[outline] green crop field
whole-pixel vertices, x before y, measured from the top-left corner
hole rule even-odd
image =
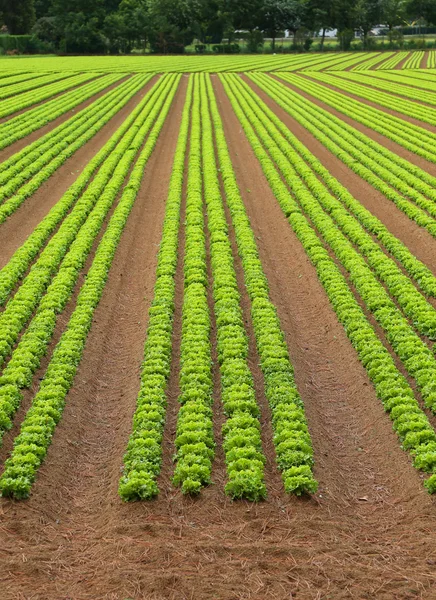
[[[432,544],[435,519],[436,458],[436,51],[240,56],[26,57],[0,61],[0,398],[2,546],[7,554],[2,577],[13,598],[404,598],[431,598],[435,580]]]

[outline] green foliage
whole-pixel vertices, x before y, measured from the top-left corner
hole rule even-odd
[[[0,171],[0,221],[4,219],[14,211],[30,196],[71,156],[90,139],[121,109],[150,76],[144,77],[135,77],[106,94],[63,124],[2,163]],[[4,272],[0,271],[0,283]],[[116,75],[115,80],[120,78]]]
[[[144,357],[141,376],[141,386],[137,400],[137,406],[133,420],[133,429],[124,459],[124,467],[119,486],[120,495],[124,501],[147,499],[158,493],[156,478],[160,471],[162,452],[161,447],[166,405],[165,391],[171,359],[172,340],[172,325],[174,309],[175,285],[174,279],[177,265],[178,240],[185,156],[187,147],[189,124],[189,116],[192,99],[192,81],[190,80],[187,93],[173,166],[165,212],[165,216],[156,272],[157,276],[152,304],[149,311],[149,322],[144,350]],[[209,448],[203,443],[197,442],[178,449],[179,456],[188,455],[203,456],[210,459]],[[152,494],[147,491],[152,490]]]
[[[202,109],[202,161],[204,186],[207,191],[205,197],[207,209],[213,285],[214,309],[217,327],[217,351],[221,374],[222,402],[227,419],[222,428],[223,442],[226,458],[227,472],[229,480],[225,487],[225,492],[233,498],[244,498],[255,501],[265,498],[266,490],[264,479],[264,461],[258,417],[259,411],[256,400],[253,379],[247,362],[248,346],[232,251],[218,176],[218,166],[216,161],[211,117],[205,75],[200,77],[200,93]],[[244,458],[233,454],[238,447],[247,451]]]
[[[105,75],[95,78],[95,73],[89,83],[80,86],[67,93],[65,93],[34,108],[25,111],[21,114],[15,117],[11,117],[5,122],[0,124],[0,150],[19,140],[62,115],[101,91],[121,78],[119,74]],[[10,114],[23,109],[23,104],[30,106],[36,102],[34,93],[31,91],[24,102],[20,99],[11,102],[8,106],[7,112]],[[4,217],[0,217],[0,222],[4,221]],[[85,77],[82,82],[86,80]]]
[[[7,27],[10,34],[17,35],[29,34],[32,27],[35,21],[35,12],[33,0],[2,0],[0,7],[3,20]]]
[[[314,181],[318,178],[303,162],[298,169],[299,160],[291,151],[286,155],[288,145],[272,125],[268,126],[267,116],[272,114],[258,98],[255,109],[249,87],[235,76],[227,76],[223,81],[229,98],[281,207],[315,267],[319,278],[339,319],[365,368],[378,396],[389,413],[404,448],[412,453],[416,468],[432,469],[436,461],[436,435],[424,412],[420,408],[407,381],[397,369],[392,358],[375,333],[350,289],[345,278],[324,247],[323,238],[349,273],[350,279],[371,312],[383,328],[389,342],[402,360],[405,367],[415,379],[422,394],[430,406],[433,401],[435,392],[433,380],[436,364],[432,353],[408,325],[362,258],[345,239],[321,207],[327,197]],[[279,433],[276,440],[294,456],[306,450],[302,444],[296,446],[288,435],[285,440]],[[293,470],[285,481],[285,485],[300,490],[302,473]],[[264,87],[272,97],[278,99],[274,89],[280,90],[282,85]],[[280,170],[293,193],[292,197],[275,169]],[[290,132],[286,137],[294,147],[301,148]],[[341,214],[340,205],[335,202],[330,214]],[[352,231],[351,220],[347,217],[347,233]],[[262,86],[263,78],[255,75],[254,80]],[[291,105],[282,102],[285,109],[291,111]],[[309,163],[315,162],[307,158],[309,154],[306,149],[305,157]],[[365,238],[360,232],[355,241]]]
[[[214,441],[211,404],[213,384],[211,368],[212,364],[210,338],[210,318],[207,291],[208,283],[203,209],[202,142],[199,76],[194,75],[187,185],[184,272],[184,293],[182,313],[182,326],[180,384],[180,402],[175,443],[177,451],[175,458],[176,464],[173,480],[175,485],[181,485],[183,493],[197,494],[201,488],[211,482],[212,455],[215,445]],[[191,452],[186,452],[186,446],[190,446]]]
[[[73,216],[84,224],[73,232],[62,226],[52,239],[31,271],[15,296],[1,315],[11,314],[11,305],[15,312],[5,337],[10,344],[14,333],[37,304],[47,283],[44,277],[44,270],[49,274],[68,249],[67,236],[72,235],[70,250],[40,304],[35,318],[20,342],[3,376],[5,398],[13,410],[15,397],[11,385],[21,387],[30,383],[32,371],[36,368],[54,329],[56,314],[61,311],[72,292],[77,277],[107,214],[119,192],[138,153],[138,157],[129,178],[97,249],[93,262],[78,296],[75,308],[66,329],[56,347],[39,389],[23,421],[20,435],[14,440],[14,450],[5,464],[5,470],[0,480],[0,488],[3,494],[20,498],[28,496],[33,482],[63,411],[67,394],[71,387],[83,353],[88,333],[91,327],[94,313],[102,295],[117,246],[140,187],[144,168],[153,150],[177,89],[180,76],[174,75],[163,79],[140,104],[140,111],[114,153],[115,163],[107,162],[106,169],[113,170],[103,194],[95,196],[93,204],[88,197],[88,206],[78,203],[83,212]],[[141,494],[152,493],[153,485],[142,483]],[[14,302],[23,289],[27,294],[21,303]],[[131,496],[131,486],[123,492]]]
[[[209,78],[207,84],[219,160],[227,202],[235,232],[236,241],[242,262],[245,282],[251,305],[251,314],[259,357],[265,384],[265,393],[272,411],[274,438],[278,466],[282,470],[284,480],[286,470],[294,467],[307,466],[307,488],[294,487],[297,493],[304,491],[312,493],[318,488],[312,474],[313,452],[304,413],[303,404],[296,387],[293,371],[284,337],[276,310],[269,298],[268,285],[259,257],[255,238],[239,190],[229,154],[221,120]],[[225,450],[228,464],[241,464],[240,459],[249,457],[255,464],[251,470],[259,474],[260,464],[256,462],[261,458],[255,453],[258,436],[255,417],[248,411],[243,420],[245,435],[240,435],[240,415],[235,421],[234,435],[225,437]],[[282,447],[283,440],[295,439],[297,443],[304,443],[305,453],[289,453],[289,447]],[[228,493],[237,494],[240,484],[226,488]],[[256,479],[256,475],[249,475],[246,480],[247,484]],[[246,441],[242,444],[243,439],[252,441],[253,449]],[[226,80],[222,80],[227,90]]]

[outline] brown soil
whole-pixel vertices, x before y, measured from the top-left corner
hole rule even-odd
[[[334,108],[293,85],[271,74],[271,76],[282,84],[288,87],[314,104],[329,112],[346,123],[398,155],[425,170],[436,177],[436,165],[417,155],[381,134],[351,118]],[[403,120],[407,120],[405,117]]]
[[[197,499],[185,498],[169,484],[170,456],[166,452],[161,495],[151,503],[123,504],[116,495],[122,457],[131,428],[149,308],[155,279],[156,255],[186,86],[184,77],[170,114],[145,171],[143,184],[117,251],[105,291],[97,311],[73,390],[29,501],[18,503],[1,499],[0,551],[2,555],[1,595],[5,600],[186,599],[234,600],[263,599],[431,599],[436,582],[434,547],[434,500],[424,491],[419,473],[412,468],[409,456],[402,451],[389,421],[328,302],[314,270],[276,202],[217,78],[214,83],[234,166],[258,242],[261,256],[284,330],[313,436],[319,491],[311,500],[287,497],[279,486],[270,485],[268,500],[262,503],[232,502],[225,497],[220,478]],[[175,345],[180,331],[182,273],[178,266]],[[167,439],[173,439],[171,416],[167,424]],[[250,360],[257,360],[252,341]],[[174,390],[169,405],[176,409]],[[238,258],[238,279],[242,284]],[[262,389],[257,392],[262,404]]]
[[[0,248],[0,269],[6,264],[14,252],[22,245],[29,235],[74,182],[88,163],[98,152],[116,131],[123,122],[142,99],[155,82],[155,77],[139,91],[129,101],[99,132],[72,156],[30,197],[0,226],[0,233],[2,241]]]

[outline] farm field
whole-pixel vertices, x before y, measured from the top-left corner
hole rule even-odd
[[[434,51],[326,55],[201,57],[58,57],[0,60],[0,499],[1,597],[7,599],[261,599],[436,598],[436,560],[434,546],[436,507],[436,76]]]

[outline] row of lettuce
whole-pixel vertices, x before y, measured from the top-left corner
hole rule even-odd
[[[269,95],[274,97],[275,101],[346,165],[390,200],[411,219],[424,228],[434,237],[436,235],[435,186],[436,178],[424,170],[401,157],[344,122],[287,87],[270,78],[256,75],[250,78]],[[316,90],[321,95],[323,90]]]
[[[171,364],[171,333],[174,314],[175,284],[184,165],[189,135],[189,150],[186,181],[186,223],[184,241],[184,280],[180,369],[180,408],[177,419],[174,482],[186,493],[197,493],[211,481],[215,448],[215,437],[221,435],[228,477],[225,492],[233,498],[261,499],[266,496],[260,415],[248,358],[249,348],[223,196],[228,208],[250,303],[252,324],[265,382],[265,392],[271,409],[278,466],[282,472],[286,492],[298,494],[314,492],[318,487],[312,473],[313,451],[302,402],[297,390],[287,348],[275,308],[269,298],[267,281],[260,262],[254,236],[240,195],[210,80],[203,75],[195,75],[190,84],[174,163],[158,265],[155,295],[150,311],[141,385],[132,433],[124,460],[124,470],[119,490],[123,500],[151,498],[158,493],[157,481],[162,461],[162,445],[166,406],[165,392]],[[212,404],[214,384],[211,341],[212,321],[212,304],[216,335],[216,348],[224,423],[220,433],[214,434],[212,413],[220,409]],[[206,257],[210,253],[210,274]],[[207,209],[207,223],[203,217]]]
[[[34,102],[29,100],[30,104],[22,105],[18,104],[14,105],[12,113],[8,113],[8,117],[0,125],[0,150],[1,150],[20,140],[63,115],[125,77],[119,74],[109,74],[96,77],[79,76],[74,79],[75,83],[69,91],[65,86],[64,93],[59,93],[52,98],[46,98],[45,102],[40,98],[39,102],[33,107]],[[1,114],[5,116],[2,102]],[[30,106],[27,111],[23,109]],[[13,114],[18,111],[17,115]],[[34,98],[32,90],[32,98]]]
[[[55,82],[37,89],[33,89],[26,93],[16,95],[12,98],[3,100],[0,109],[0,118],[4,118],[29,106],[36,104],[63,92],[76,87],[90,80],[95,78],[97,74],[93,73],[68,75]]]
[[[323,103],[361,124],[370,128],[414,153],[431,162],[436,162],[435,143],[435,135],[432,131],[382,110],[367,104],[338,91],[333,90],[325,86],[310,80],[306,77],[297,76],[281,72],[277,77],[290,84],[296,89],[308,94],[317,100],[322,99]],[[305,99],[300,92],[294,95],[301,100]],[[326,113],[331,116],[331,110]],[[273,77],[270,82],[274,83]]]
[[[100,169],[82,195],[75,189],[79,197],[63,223],[41,253],[18,289],[1,314],[2,343],[1,354],[3,363],[12,350],[12,355],[0,380],[0,408],[2,433],[12,426],[12,418],[21,401],[23,388],[28,387],[52,338],[58,317],[71,297],[82,268],[90,254],[98,233],[104,231],[81,289],[73,312],[64,332],[54,351],[39,389],[24,419],[0,481],[1,494],[20,498],[28,496],[38,468],[44,458],[63,409],[66,395],[71,387],[82,355],[95,310],[101,297],[118,243],[139,189],[145,166],[154,148],[178,87],[180,76],[172,75],[161,79],[145,97],[123,125],[103,149],[94,168],[87,171],[90,179],[100,161]],[[39,252],[37,247],[28,248],[28,260]],[[106,226],[105,221],[119,194],[119,199]],[[15,348],[14,343],[27,323],[27,329]],[[23,262],[19,260],[14,262],[18,269],[23,269]]]
[[[167,409],[167,386],[174,354],[173,341],[177,264],[183,258],[183,294],[178,413],[176,431],[173,481],[185,493],[195,494],[212,481],[216,441],[222,442],[227,472],[226,493],[233,498],[260,500],[266,496],[263,435],[250,361],[242,298],[245,292],[271,416],[276,459],[287,493],[313,493],[318,487],[313,475],[313,448],[280,321],[270,298],[254,235],[238,187],[210,77],[199,73],[189,79],[170,183],[141,373],[141,385],[119,488],[123,500],[149,499],[157,495]],[[242,78],[236,75],[219,75],[225,91],[282,210],[310,258],[333,307],[393,423],[404,448],[412,454],[416,468],[431,474],[436,471],[436,434],[413,391],[373,327],[375,322],[415,383],[426,406],[436,412],[436,362],[428,341],[436,339],[436,311],[424,296],[436,296],[436,277],[389,230],[342,186],[276,116]],[[177,90],[180,75],[162,76],[65,194],[0,272],[0,361],[8,361],[0,380],[0,434],[11,428],[25,388],[29,387],[55,332],[57,321],[70,299],[100,231],[104,232],[68,324],[54,351],[42,383],[23,422],[0,482],[3,496],[27,497],[49,446],[82,357],[86,339],[120,238],[136,197],[143,174]],[[12,156],[0,170],[0,193],[20,189],[20,170],[26,182],[38,175],[33,160],[39,153],[41,164],[53,168],[52,146],[66,147],[65,140],[82,145],[90,136],[85,125],[91,121],[99,128],[152,77],[138,75],[128,80],[30,148]],[[250,79],[343,160],[353,162],[358,152],[367,179],[377,163],[378,144],[361,134],[352,143],[348,126],[338,119],[327,120],[325,112],[273,78],[253,73]],[[378,172],[386,195],[418,222],[416,210],[431,221],[424,226],[433,234],[434,177],[386,150],[384,166]],[[245,287],[237,281],[235,258],[237,252]],[[436,491],[436,474],[424,482],[430,492]],[[213,425],[220,412],[225,422],[219,432]],[[183,234],[180,226],[182,210],[187,212]],[[213,399],[219,381],[221,404]],[[109,221],[108,216],[121,191],[120,199]],[[365,305],[366,315],[354,293]],[[186,186],[186,209],[182,200]]]
[[[22,150],[3,162],[0,168],[0,223],[4,222],[24,201],[38,190],[44,182],[52,176],[62,164],[91,139],[126,105],[133,96],[139,92],[151,77],[138,75],[133,77],[101,97],[60,126],[27,146]]]
[[[436,465],[436,435],[427,417],[414,396],[413,391],[376,333],[351,290],[355,289],[371,315],[384,331],[384,336],[401,360],[407,372],[414,379],[427,407],[435,409],[435,384],[436,364],[433,354],[425,341],[413,329],[398,307],[397,302],[413,322],[414,327],[428,336],[435,336],[424,324],[432,328],[434,324],[434,309],[400,271],[394,261],[384,253],[339,201],[343,196],[341,186],[332,186],[332,177],[328,175],[306,149],[298,156],[303,147],[289,130],[284,136],[284,126],[240,77],[227,75],[221,78],[227,94],[278,201],[295,232],[316,268],[318,275],[337,314],[369,375],[378,395],[392,419],[403,446],[411,452],[416,467],[430,473],[434,472]],[[425,267],[411,257],[405,247],[391,236],[386,238],[393,250],[409,260],[411,266],[424,270],[429,283],[434,287],[435,279]],[[436,488],[436,476],[432,475],[425,483],[432,493]],[[336,198],[326,190],[336,187]],[[327,180],[324,188],[322,179],[325,175]]]

